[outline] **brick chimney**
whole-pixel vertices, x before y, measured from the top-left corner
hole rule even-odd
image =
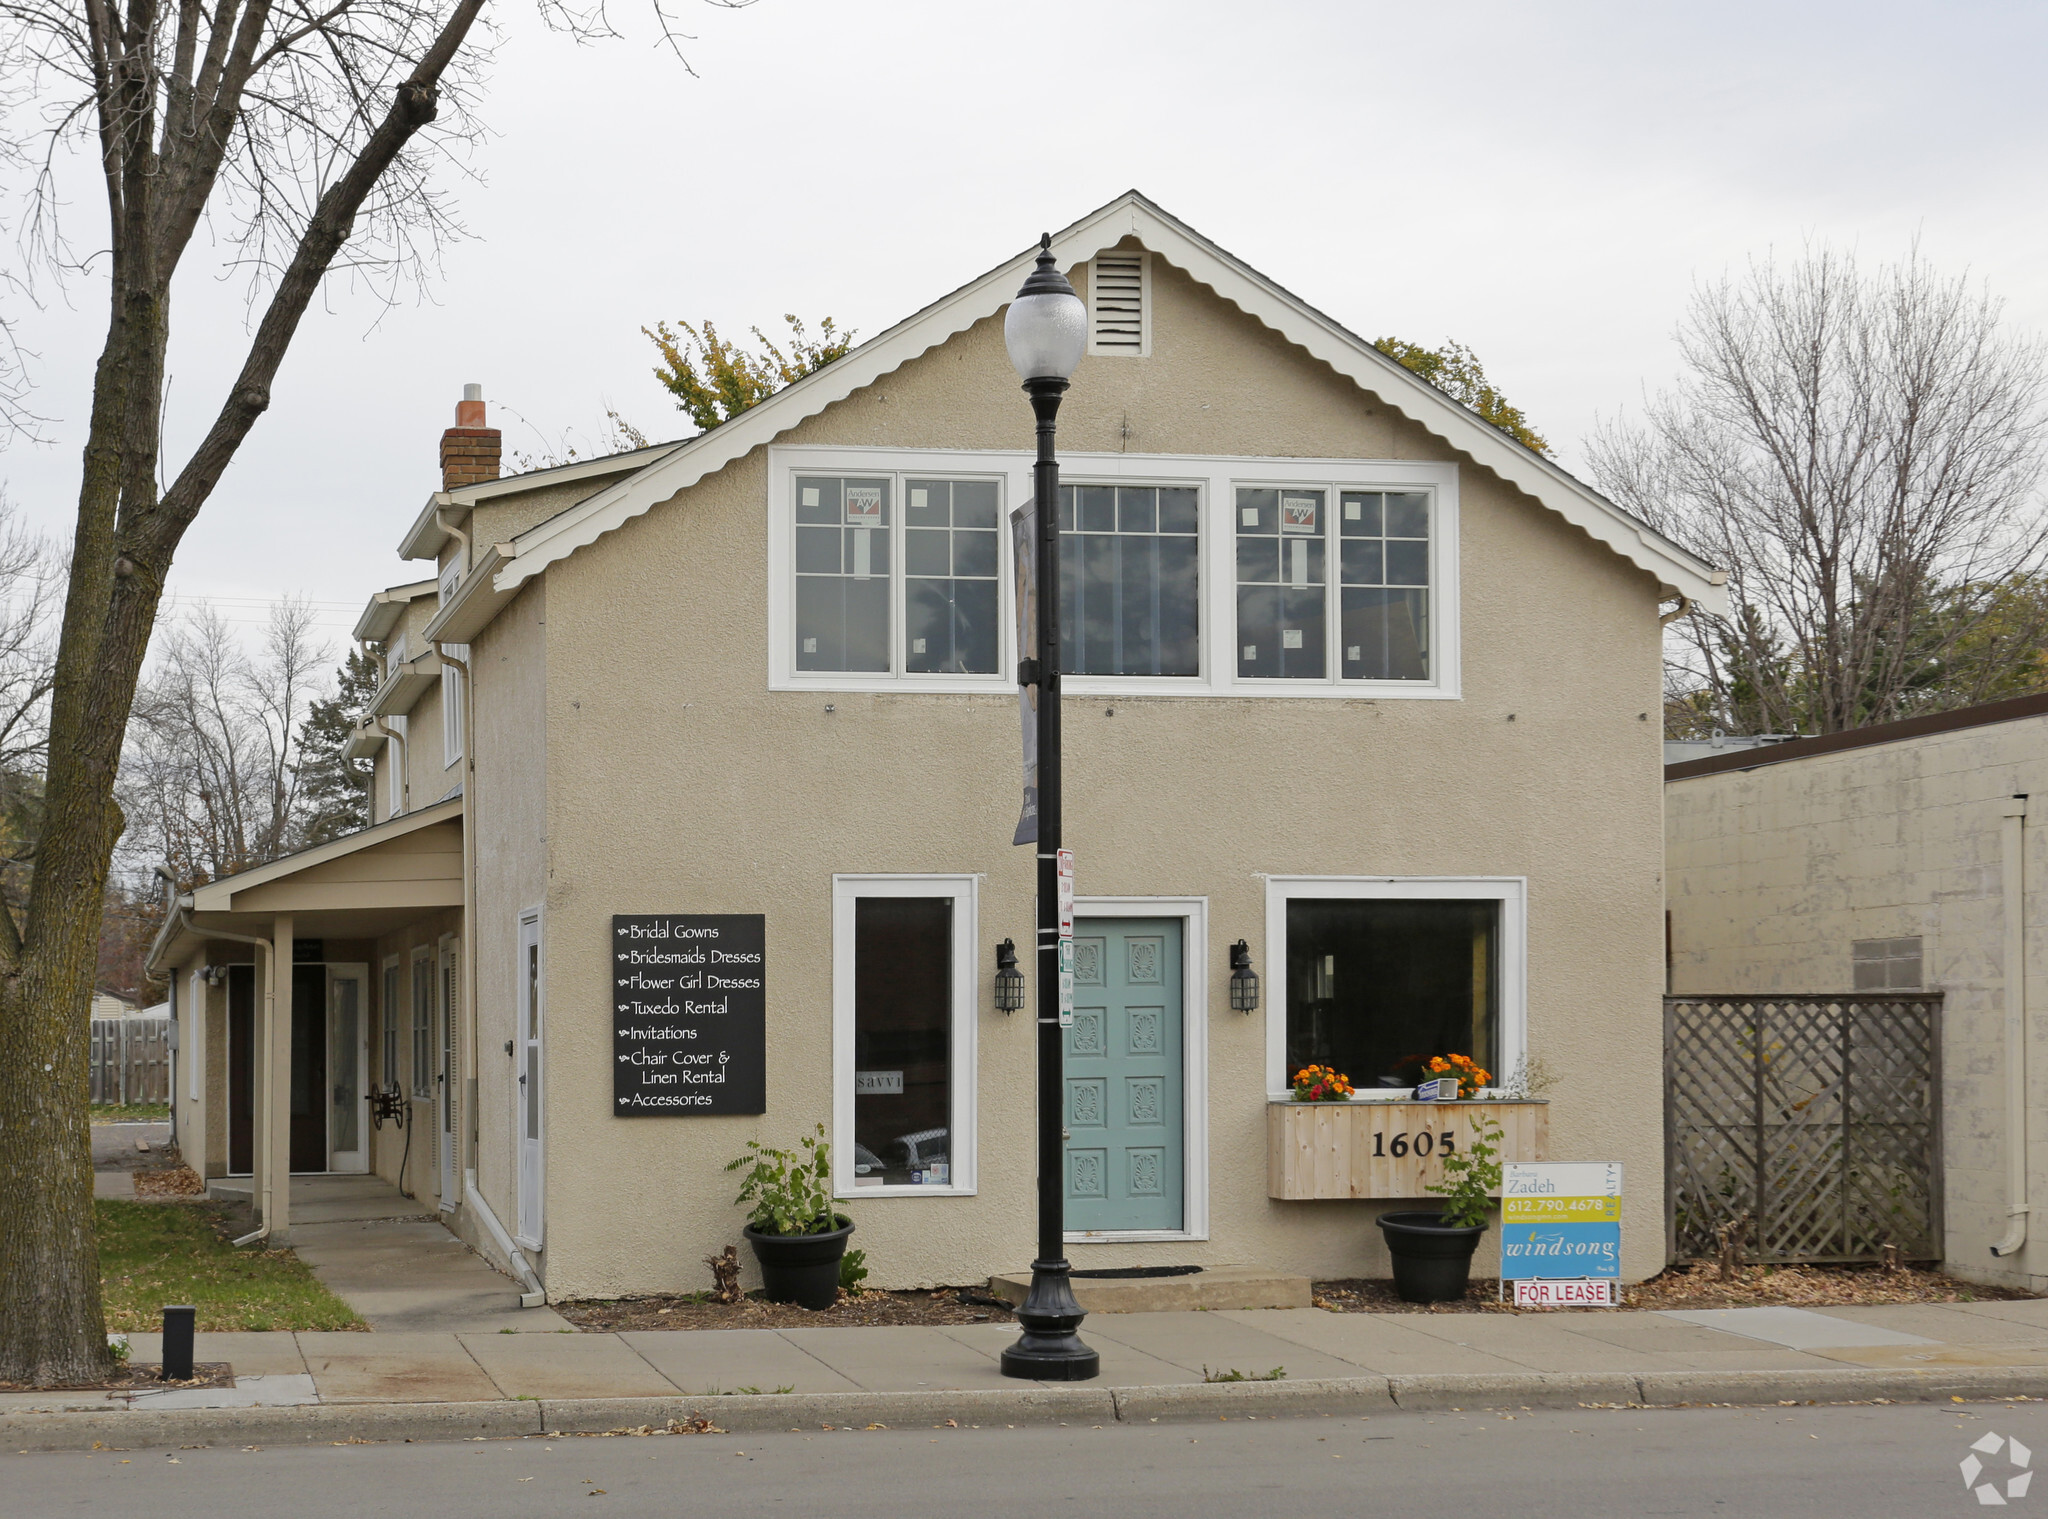
[[[444,492],[500,478],[501,469],[501,432],[486,426],[486,411],[480,384],[467,384],[456,412],[456,425],[444,432],[439,446]]]

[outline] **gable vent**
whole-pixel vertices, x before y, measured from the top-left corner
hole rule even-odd
[[[1090,352],[1096,355],[1142,357],[1150,355],[1149,254],[1141,252],[1104,252],[1091,261],[1089,281],[1090,313]]]

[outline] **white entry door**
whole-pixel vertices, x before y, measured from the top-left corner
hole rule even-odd
[[[457,1203],[458,1119],[459,1113],[457,1029],[458,1025],[459,941],[445,940],[440,950],[437,1005],[439,1026],[439,1062],[436,1111],[440,1209],[451,1210]]]
[[[516,1137],[518,1161],[517,1243],[536,1250],[542,1246],[543,1115],[542,1070],[543,1006],[540,921],[537,913],[522,917],[519,930]]]
[[[330,1172],[360,1172],[368,1170],[367,1123],[368,1052],[366,1008],[367,965],[328,964],[327,1014],[329,1110],[327,1122]]]

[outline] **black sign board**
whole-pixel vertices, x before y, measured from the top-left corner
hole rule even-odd
[[[765,917],[743,915],[617,915],[613,919],[614,1116],[684,1116],[696,1114],[759,1114],[765,1112]]]

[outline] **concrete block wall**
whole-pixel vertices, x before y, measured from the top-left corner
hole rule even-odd
[[[2048,1289],[2048,1239],[2038,1238],[2011,1260],[1991,1256],[1988,1246],[2005,1232],[2008,1199],[2002,814],[2011,795],[2031,793],[2031,813],[2025,825],[2025,904],[2031,1048],[2029,1149],[2037,1235],[2048,1226],[2048,829],[2048,717],[2032,717],[1671,781],[1666,788],[1666,895],[1671,918],[1671,989],[1678,993],[1826,993],[1853,990],[1852,945],[1857,939],[1920,937],[1924,985],[1944,992],[1943,1138],[1947,1268],[1961,1277]]]

